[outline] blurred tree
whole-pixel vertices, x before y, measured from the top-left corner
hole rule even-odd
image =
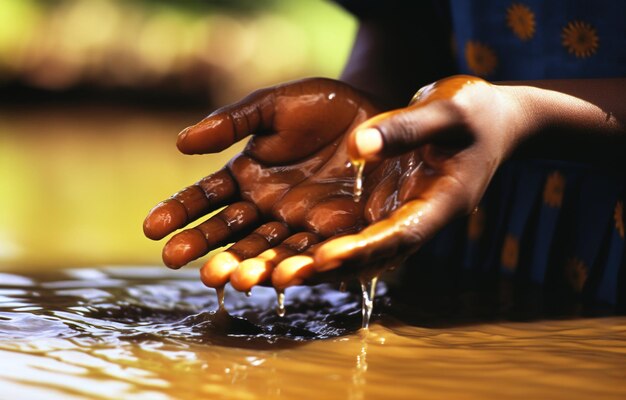
[[[354,21],[333,3],[319,0],[302,0],[297,2],[286,0],[180,0],[175,2],[163,0],[2,0],[0,5],[0,101],[7,103],[89,98],[147,104],[159,103],[171,107],[197,104],[206,108],[212,103],[229,101],[255,88],[285,80],[311,75],[336,76],[348,54],[355,26]]]

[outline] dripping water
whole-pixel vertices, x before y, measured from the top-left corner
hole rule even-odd
[[[277,306],[276,311],[278,316],[280,317],[284,317],[286,313],[285,306],[284,301],[285,303],[285,297],[284,290],[282,289],[276,289],[277,297]]]
[[[373,309],[373,304],[378,277],[376,276],[370,279],[362,277],[360,278],[360,282],[362,294],[362,329],[368,329],[371,316]],[[365,161],[361,159],[362,160],[351,160],[350,163],[355,172],[355,179],[353,193],[353,199],[356,203],[360,201],[363,193],[363,174],[365,165]],[[345,290],[345,285],[342,281],[342,285]]]
[[[378,278],[377,276],[370,279],[365,278],[361,278],[360,282],[362,294],[362,329],[368,329],[373,309],[374,299],[376,290],[376,286]]]
[[[361,160],[353,160],[351,163],[353,168],[355,172],[355,179],[353,193],[353,199],[355,202],[359,202],[361,198],[363,191],[363,176],[365,161]]]
[[[224,286],[220,286],[222,287],[215,288],[218,302],[218,311],[226,311],[225,304],[225,291]]]

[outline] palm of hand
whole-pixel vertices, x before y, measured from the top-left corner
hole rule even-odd
[[[503,126],[491,124],[490,119],[466,119],[481,114],[458,107],[472,103],[454,101],[457,92],[467,92],[474,99],[486,98],[474,104],[492,104],[493,90],[487,85],[461,77],[443,81],[431,89],[426,100],[407,108],[371,117],[378,111],[359,93],[339,82],[316,79],[297,82],[257,92],[238,103],[220,110],[179,135],[178,148],[185,153],[209,153],[221,151],[249,134],[254,134],[245,150],[223,169],[176,194],[153,209],[143,223],[147,237],[157,239],[224,205],[228,206],[196,227],[178,233],[164,246],[163,259],[167,265],[176,268],[218,247],[235,242],[229,249],[214,256],[202,269],[201,278],[208,286],[219,287],[230,281],[238,290],[248,290],[254,285],[271,281],[278,288],[300,283],[313,276],[324,279],[325,272],[346,265],[341,274],[349,273],[351,264],[359,269],[396,260],[416,250],[421,244],[452,219],[474,208],[498,163],[502,150],[494,131],[503,131]],[[371,126],[379,120],[401,120],[403,129],[422,128],[408,153],[398,149],[400,156],[366,164],[364,196],[359,203],[352,201],[354,173],[347,164],[349,150],[352,155],[355,127],[364,121]]]
[[[255,257],[269,249],[273,249],[272,258],[274,265],[282,259],[299,254],[321,240],[338,234],[359,230],[364,224],[362,202],[354,202],[352,197],[354,177],[353,169],[347,164],[346,133],[378,111],[362,95],[345,85],[330,80],[316,79],[303,81],[257,92],[237,104],[219,110],[197,125],[186,130],[179,136],[178,148],[185,153],[201,153],[218,152],[249,134],[254,134],[244,151],[232,159],[225,168],[176,194],[153,209],[144,222],[144,231],[149,238],[158,239],[223,205],[228,206],[198,226],[178,233],[164,246],[163,257],[166,265],[177,268],[217,247],[234,242],[227,252],[218,254],[203,267],[203,279],[209,286],[220,286],[230,279],[230,275],[240,261]],[[266,274],[257,280],[268,278]]]
[[[228,169],[237,183],[241,198],[254,204],[265,219],[284,222],[294,231],[308,231],[325,238],[362,227],[361,206],[352,200],[354,173],[348,162],[346,146],[346,134],[361,122],[371,116],[375,111],[363,98],[353,99],[354,92],[347,94],[336,93],[338,88],[315,88],[319,93],[293,96],[279,94],[275,101],[273,121],[273,129],[269,134],[253,136],[244,151],[228,163]]]

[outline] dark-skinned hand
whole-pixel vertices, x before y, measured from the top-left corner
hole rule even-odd
[[[247,291],[254,285],[272,283],[277,288],[385,267],[403,258],[417,249],[453,218],[471,212],[478,203],[495,170],[510,150],[511,115],[515,112],[515,101],[494,86],[476,78],[461,76],[440,81],[423,89],[419,97],[408,107],[381,114],[363,94],[340,82],[324,79],[308,79],[258,91],[238,103],[218,110],[199,123],[180,133],[177,146],[185,154],[217,153],[247,136],[252,135],[244,151],[236,156],[221,170],[184,189],[152,209],[144,223],[144,232],[149,238],[158,239],[223,206],[227,206],[203,223],[174,235],[164,247],[163,258],[166,265],[177,268],[223,245],[235,242],[232,246],[210,259],[201,270],[202,281],[210,287],[219,287],[230,281],[237,290]],[[353,200],[354,172],[349,160],[366,160],[364,192],[358,203]]]
[[[284,259],[302,252],[324,239],[364,227],[362,204],[352,201],[353,171],[347,163],[347,133],[377,112],[364,95],[342,83],[326,79],[308,79],[257,91],[241,101],[216,111],[202,121],[179,134],[177,146],[185,154],[216,153],[252,134],[244,151],[233,158],[224,168],[177,193],[151,210],[144,224],[144,232],[150,239],[158,239],[223,206],[227,206],[203,223],[174,235],[163,248],[163,260],[169,267],[178,268],[218,247],[235,242],[227,251],[217,254],[202,269],[202,282],[212,287],[222,286],[230,280],[237,289],[247,290],[254,284],[269,280],[274,266]],[[264,263],[240,264],[244,259],[263,258]]]

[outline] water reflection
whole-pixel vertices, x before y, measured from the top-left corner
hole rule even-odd
[[[219,393],[230,385],[229,393],[243,395],[261,382],[249,377],[249,369],[260,368],[269,360],[276,360],[274,349],[295,347],[304,340],[332,338],[357,330],[359,307],[354,294],[337,292],[328,286],[290,290],[287,303],[290,313],[281,319],[274,312],[275,295],[272,289],[256,288],[251,300],[231,290],[226,293],[226,306],[231,312],[218,311],[215,296],[201,284],[194,272],[173,274],[161,268],[125,268],[121,269],[82,269],[38,274],[32,277],[3,273],[0,291],[0,387],[10,389],[12,393],[28,393],[26,397],[85,396],[92,398],[170,398],[163,389],[180,389],[190,383],[203,393]],[[269,393],[280,393],[278,378],[265,380]],[[202,384],[197,388],[198,373],[202,374]],[[185,374],[192,371],[192,379],[188,383]],[[268,370],[270,376],[276,375],[276,368]],[[206,347],[218,344],[222,347]]]
[[[80,269],[37,275],[36,279],[3,273],[7,283],[0,290],[0,339],[17,339],[51,336],[50,329],[57,336],[111,342],[122,340],[182,340],[190,343],[215,344],[249,347],[252,341],[255,347],[315,339],[323,339],[343,335],[357,329],[359,323],[355,318],[360,310],[355,294],[338,292],[328,285],[289,289],[287,304],[290,313],[282,318],[274,314],[275,292],[267,288],[255,288],[252,300],[233,290],[227,290],[225,301],[229,313],[218,309],[215,296],[199,282],[195,273],[172,273],[161,268],[155,269],[124,269]]]
[[[227,289],[225,303],[231,314],[217,312],[216,295],[199,283],[195,270],[171,272],[160,268],[103,268],[71,270],[28,275],[2,274],[0,284],[0,390],[13,398],[80,399],[190,399],[212,396],[220,398],[325,398],[374,399],[515,397],[564,398],[625,398],[626,386],[626,317],[520,322],[499,321],[435,327],[419,324],[419,317],[405,318],[407,308],[386,292],[384,285],[379,289],[375,319],[369,331],[360,331],[360,297],[349,291],[344,293],[327,286],[287,290],[287,315],[280,319],[275,313],[275,291],[256,287],[250,298]]]

